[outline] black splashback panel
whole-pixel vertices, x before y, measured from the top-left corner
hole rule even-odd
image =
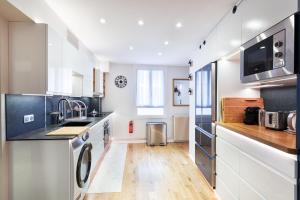
[[[297,87],[295,86],[290,86],[288,87],[281,87],[267,88],[261,89],[261,96],[264,100],[265,108],[266,111],[292,111],[296,110],[297,106]]]
[[[64,98],[75,99],[83,101],[87,105],[88,109],[88,113],[92,112],[94,109],[99,112],[102,110],[101,105],[101,99],[98,97],[80,97],[54,96],[45,96],[23,95],[6,95],[6,137],[9,138],[24,134],[37,129],[43,128],[56,122],[55,116],[51,115],[50,113],[58,110],[58,103],[59,99]],[[28,115],[33,113],[35,118],[34,122],[24,124],[23,119],[24,115]]]
[[[6,134],[7,138],[13,137],[38,129],[45,127],[45,97],[43,96],[16,95],[15,95],[6,95]],[[24,115],[28,115],[30,114],[34,114],[34,121],[29,123],[24,124],[23,119]]]

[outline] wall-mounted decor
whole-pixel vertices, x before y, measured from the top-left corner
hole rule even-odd
[[[127,78],[124,76],[120,75],[116,77],[115,80],[115,85],[120,88],[124,88],[127,84]]]
[[[193,65],[193,61],[190,59],[188,63],[191,68]]]
[[[189,80],[187,79],[173,79],[173,106],[188,106],[189,104]]]

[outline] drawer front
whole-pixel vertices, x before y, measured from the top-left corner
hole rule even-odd
[[[242,179],[238,179],[240,180],[239,186],[240,184],[239,199],[242,200],[266,200],[266,198],[265,198],[260,194],[256,191],[248,184],[243,180]]]
[[[235,197],[228,189],[226,185],[223,181],[222,179],[217,176],[216,181],[216,192],[218,197],[221,197],[218,199],[223,200],[237,200],[239,199]]]
[[[239,198],[239,177],[237,173],[229,166],[219,157],[217,156],[216,162],[217,180],[219,177],[222,181],[227,187],[227,188],[232,194],[235,198]]]
[[[292,180],[293,179],[289,180],[265,165],[259,161],[252,158],[246,154],[241,152],[240,157],[240,176],[259,193],[267,199],[278,200],[295,200],[296,188],[296,181]]]
[[[211,185],[213,188],[215,185],[215,158],[212,158],[208,156],[198,144],[195,144],[195,162],[198,167],[204,176]]]
[[[257,159],[286,176],[290,178],[297,178],[297,156],[295,155],[289,154],[269,146],[255,140],[249,138],[233,131],[227,129],[217,125],[217,136],[228,143],[229,143],[245,153],[248,154]]]
[[[239,171],[239,151],[236,147],[225,141],[222,138],[218,137],[217,136],[216,143],[217,159],[218,157],[220,158],[235,171],[238,173]]]
[[[198,128],[195,128],[195,140],[198,145],[199,145],[205,150],[207,154],[212,157],[215,156],[215,139],[216,139],[215,135],[207,133]]]

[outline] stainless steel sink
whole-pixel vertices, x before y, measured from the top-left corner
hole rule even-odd
[[[92,122],[89,121],[70,121],[72,122],[67,122],[59,126],[64,127],[73,127],[82,126],[86,126]]]

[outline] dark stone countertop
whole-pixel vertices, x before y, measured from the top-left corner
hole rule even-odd
[[[7,138],[7,141],[13,141],[32,140],[69,140],[74,138],[77,136],[47,136],[47,133],[51,132],[60,128],[61,128],[64,123],[67,123],[71,121],[68,121],[61,124],[48,126],[48,127],[29,132],[15,137]],[[81,121],[87,121],[92,122],[86,126],[90,128],[92,127],[99,122],[103,120],[107,117],[113,113],[114,112],[105,112],[95,117],[89,117]]]

